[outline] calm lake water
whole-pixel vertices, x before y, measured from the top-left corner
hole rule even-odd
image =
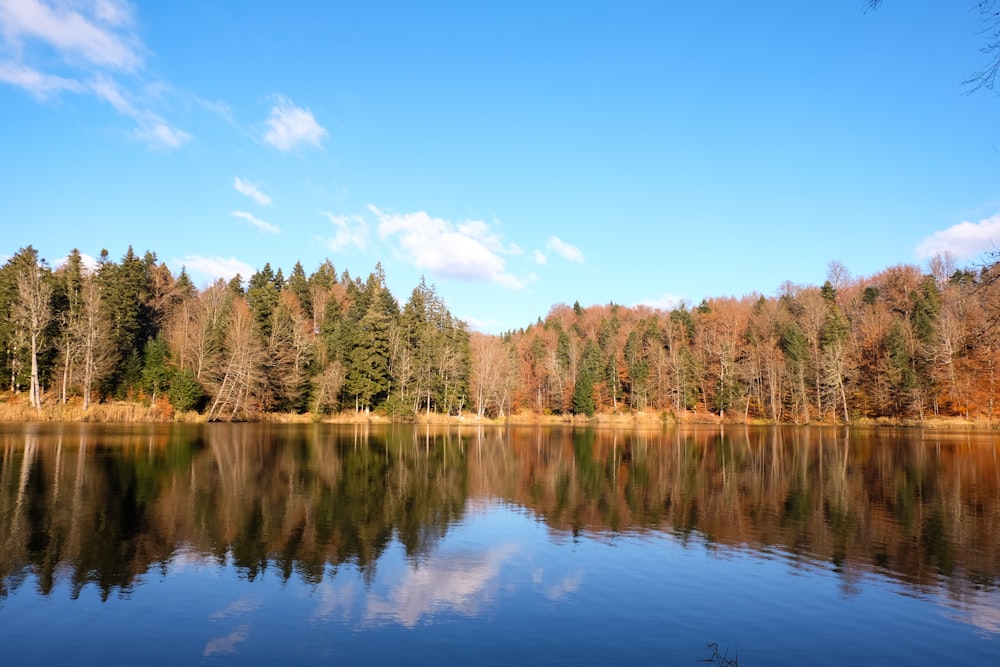
[[[710,641],[742,665],[1000,665],[1000,438],[992,434],[829,428],[682,428],[657,431],[473,427],[437,431],[410,427],[213,425],[0,425],[0,663],[7,665],[94,664],[411,664],[564,665],[607,664],[694,665],[711,656]]]

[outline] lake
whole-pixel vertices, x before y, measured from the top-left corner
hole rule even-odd
[[[742,665],[1000,664],[1000,436],[985,432],[803,427],[682,427],[653,430],[473,426],[445,429],[405,426],[0,424],[0,664],[11,665],[351,664],[695,665],[717,653]]]

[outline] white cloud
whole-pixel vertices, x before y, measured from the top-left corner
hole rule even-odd
[[[920,243],[915,250],[919,258],[928,258],[948,252],[961,259],[972,259],[984,252],[1000,248],[1000,213],[975,223],[964,221],[926,237]]]
[[[670,311],[678,307],[684,301],[683,297],[667,293],[658,298],[654,299],[645,300],[636,305],[641,306],[645,306],[653,309],[665,311]]]
[[[584,263],[584,258],[583,253],[578,248],[563,241],[555,236],[551,236],[546,245],[547,248],[567,260],[579,263]]]
[[[176,271],[180,266],[184,266],[190,274],[197,275],[213,280],[221,278],[228,280],[239,274],[244,278],[248,278],[256,272],[255,268],[233,257],[204,257],[196,255],[187,255],[181,260],[173,260],[172,264]]]
[[[400,254],[406,257],[418,268],[442,277],[466,280],[494,282],[510,289],[521,289],[526,282],[507,272],[506,261],[500,254],[516,254],[521,250],[515,246],[504,246],[502,239],[487,223],[480,221],[467,221],[457,224],[438,218],[433,218],[425,212],[402,214],[383,212],[373,206],[368,207],[378,220],[379,238],[398,238]]]
[[[464,315],[459,318],[467,323],[471,329],[486,333],[495,333],[500,325],[500,321],[479,319],[472,316]]]
[[[260,230],[269,233],[280,233],[280,228],[265,221],[259,219],[247,212],[241,211],[233,211],[232,216],[243,219],[247,221]]]
[[[547,258],[545,254],[539,250],[535,250],[533,253],[533,258],[536,263],[540,265],[547,265]]]
[[[179,147],[191,139],[191,135],[182,130],[170,127],[163,118],[149,110],[139,109],[128,100],[125,94],[116,82],[104,76],[98,76],[90,85],[91,89],[97,96],[105,101],[121,114],[134,120],[138,126],[130,135],[154,148],[171,150]]]
[[[109,25],[120,26],[131,25],[133,21],[132,10],[131,6],[125,2],[121,2],[114,0],[96,0],[94,4],[95,13],[98,18]]]
[[[143,46],[135,32],[132,5],[121,0],[49,0],[0,0],[0,52],[5,52],[12,58],[0,63],[0,82],[21,87],[38,100],[44,101],[61,93],[92,94],[111,105],[118,113],[133,120],[137,126],[127,135],[157,149],[175,149],[192,139],[189,133],[174,127],[148,107],[170,86],[143,76]],[[126,73],[133,84],[131,92],[122,89],[112,77],[113,73]],[[41,62],[46,70],[60,69],[64,71],[43,71]]]
[[[140,113],[125,98],[118,85],[112,79],[102,76],[98,76],[90,85],[92,91],[100,98],[107,102],[117,111],[123,115],[135,118]]]
[[[22,64],[13,62],[0,62],[0,82],[22,87],[39,100],[44,100],[63,91],[79,93],[86,89],[78,81],[51,74],[46,74]]]
[[[194,104],[220,117],[228,123],[232,125],[234,121],[233,113],[231,107],[223,101],[218,100],[214,101],[206,100],[193,94]]]
[[[133,71],[142,65],[141,46],[130,31],[119,29],[132,27],[131,7],[126,3],[103,0],[93,3],[85,3],[57,0],[49,4],[34,0],[0,0],[0,31],[6,43],[18,52],[25,38],[39,40],[59,52],[70,64],[82,60],[89,64],[121,71]]]
[[[283,96],[278,96],[275,104],[271,110],[271,116],[266,122],[268,129],[263,137],[265,141],[280,150],[289,151],[306,144],[319,146],[327,135],[327,131],[318,124],[310,110],[297,107],[287,98]]]
[[[154,148],[170,150],[177,148],[186,143],[191,139],[191,135],[184,131],[176,128],[172,128],[161,122],[148,127],[142,126],[136,129],[132,132],[132,136]]]
[[[234,188],[239,192],[249,197],[262,206],[270,206],[272,202],[271,198],[260,190],[257,183],[245,181],[237,176],[234,181]]]
[[[323,212],[336,229],[335,236],[321,239],[333,251],[341,251],[348,247],[353,246],[363,251],[367,246],[369,238],[368,222],[362,216],[339,216],[329,212]]]
[[[96,271],[99,265],[97,260],[92,256],[86,253],[80,253],[82,266],[86,271],[91,272]],[[55,267],[58,268],[66,265],[69,259],[69,254],[56,261]]]

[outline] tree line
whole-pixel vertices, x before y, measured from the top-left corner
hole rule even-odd
[[[422,279],[401,307],[387,287],[381,264],[363,281],[325,261],[308,276],[297,262],[287,277],[267,264],[245,280],[241,275],[197,289],[183,269],[176,275],[150,251],[139,257],[131,248],[116,262],[103,250],[95,268],[88,268],[76,249],[54,270],[29,245],[0,266],[0,340],[4,378],[11,393],[27,392],[31,404],[79,402],[85,411],[96,401],[136,399],[182,411],[197,410],[212,420],[248,420],[270,412],[325,414],[376,410],[397,418],[439,414],[501,418],[518,413],[590,415],[617,412],[652,412],[680,418],[690,413],[713,413],[722,418],[782,422],[851,422],[860,418],[921,419],[936,415],[991,420],[998,390],[996,372],[1000,350],[1000,261],[974,268],[958,268],[949,256],[934,257],[925,271],[910,265],[895,266],[869,277],[855,278],[834,262],[822,287],[783,284],[776,296],[711,297],[690,308],[683,304],[669,311],[617,305],[556,305],[533,325],[496,336],[472,331],[450,312],[435,288]]]
[[[199,410],[213,420],[249,420],[265,412],[328,413],[349,407],[357,411],[386,410],[395,416],[426,411],[456,414],[466,406],[470,365],[467,326],[451,315],[435,289],[422,280],[402,308],[387,288],[380,265],[363,281],[337,272],[328,260],[307,276],[298,262],[287,278],[267,264],[245,280],[239,275],[198,290],[183,269],[177,276],[150,251],[140,257],[131,249],[116,263],[103,251],[95,269],[88,269],[77,249],[54,271],[30,247],[19,250],[0,270],[0,339],[4,352],[4,372],[12,392],[28,391],[31,405],[41,408],[43,385],[50,402],[80,401],[85,411],[95,400],[121,399],[167,401],[174,410]]]

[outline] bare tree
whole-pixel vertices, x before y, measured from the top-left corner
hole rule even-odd
[[[52,288],[44,275],[44,267],[34,262],[24,266],[17,274],[18,299],[14,306],[15,321],[25,329],[29,343],[31,368],[29,398],[31,405],[37,409],[41,409],[41,396],[39,378],[38,353],[43,343],[44,332],[52,317],[51,300]]]
[[[74,323],[73,337],[78,341],[83,367],[83,409],[87,411],[92,401],[92,391],[95,384],[114,364],[115,356],[110,344],[110,326],[105,316],[100,286],[94,275],[85,279],[81,294],[81,313]]]
[[[473,375],[472,380],[474,399],[477,411],[479,417],[503,415],[503,406],[508,390],[506,379],[512,375],[506,345],[502,338],[474,332],[470,335]]]
[[[969,76],[963,83],[970,86],[969,93],[974,92],[982,88],[994,90],[1000,69],[1000,2],[996,0],[981,0],[972,6],[979,12],[982,25],[981,34],[985,37],[986,43],[979,49],[990,58],[985,67]],[[864,0],[865,11],[879,8],[884,0]]]
[[[259,361],[262,357],[261,345],[253,333],[253,318],[244,299],[234,299],[232,314],[226,334],[225,349],[225,368],[214,400],[208,413],[208,421],[245,419],[259,411],[262,374]]]

